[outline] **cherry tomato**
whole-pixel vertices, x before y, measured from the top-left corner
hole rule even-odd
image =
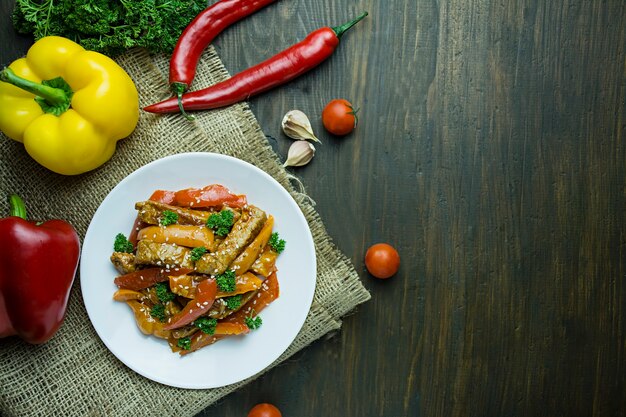
[[[385,279],[391,277],[398,271],[400,263],[400,257],[397,251],[391,245],[384,243],[378,243],[371,246],[367,251],[365,257],[365,265],[370,274],[377,278]]]
[[[280,410],[273,405],[268,403],[260,403],[253,407],[248,413],[248,417],[282,417]]]
[[[335,135],[342,136],[347,134],[353,131],[357,123],[356,112],[351,104],[347,100],[341,99],[334,99],[329,102],[322,111],[322,122],[327,131]]]

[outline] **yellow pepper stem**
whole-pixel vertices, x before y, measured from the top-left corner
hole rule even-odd
[[[64,80],[60,78],[44,81],[41,83],[37,83],[19,76],[14,73],[11,69],[7,67],[0,71],[0,81],[6,82],[31,93],[37,96],[36,100],[45,112],[52,113],[58,116],[69,108],[72,95],[71,89]]]

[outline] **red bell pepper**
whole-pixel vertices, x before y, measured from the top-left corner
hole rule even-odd
[[[190,323],[207,312],[211,307],[216,297],[217,291],[216,279],[209,278],[202,281],[197,285],[195,298],[189,301],[184,308],[170,319],[164,329],[169,330],[180,328]]]
[[[0,237],[4,246],[0,253],[0,337],[17,335],[27,342],[34,344],[40,344],[49,340],[58,330],[64,319],[71,288],[76,274],[80,251],[80,239],[74,228],[67,222],[60,220],[49,220],[42,223],[27,221],[24,203],[17,195],[10,196],[11,216],[0,220]]]

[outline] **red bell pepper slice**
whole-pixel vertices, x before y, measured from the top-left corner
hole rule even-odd
[[[247,200],[245,195],[238,195],[231,193],[229,189],[219,184],[212,184],[201,188],[191,188],[178,191],[175,194],[175,205],[185,207],[195,207],[199,208],[214,207],[225,205],[230,207],[241,208],[247,204]]]
[[[216,279],[209,278],[202,281],[196,286],[196,297],[188,302],[184,308],[178,313],[169,319],[168,323],[163,329],[170,330],[179,328],[188,324],[207,312],[211,307],[216,297],[217,291]]]
[[[139,216],[137,216],[132,227],[128,240],[132,243],[134,249],[135,247],[135,250],[137,245],[138,239],[138,235],[139,231],[147,226],[147,224],[141,220]]]
[[[256,295],[237,311],[224,319],[225,322],[242,324],[245,325],[245,319],[248,317],[255,317],[266,307],[279,297],[279,285],[276,272],[274,270],[263,283]]]
[[[146,268],[148,269],[139,270],[123,275],[116,277],[114,281],[115,285],[123,289],[128,289],[138,291],[152,286],[159,282],[169,281],[169,276],[175,276],[187,274],[194,270],[187,268],[175,268],[171,269],[157,268]]]
[[[149,200],[165,204],[171,205],[175,205],[175,199],[176,192],[172,191],[162,190],[157,190],[150,196]]]
[[[215,329],[215,332],[212,336],[201,331],[195,333],[190,337],[191,342],[189,350],[184,350],[178,351],[182,356],[214,343],[217,341],[229,336],[249,333],[250,329],[245,324],[224,322],[218,322]]]

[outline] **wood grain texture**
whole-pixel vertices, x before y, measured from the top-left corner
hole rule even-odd
[[[200,416],[244,416],[256,402],[273,402],[288,416],[626,416],[626,133],[626,3],[622,0],[567,0],[556,2],[529,0],[372,1],[282,0],[226,31],[214,43],[231,74],[267,58],[320,26],[341,24],[367,9],[371,15],[345,35],[334,56],[308,75],[249,102],[276,152],[284,159],[291,141],[280,132],[281,117],[290,109],[299,108],[311,117],[314,129],[322,141],[312,164],[292,171],[301,178],[337,245],[353,260],[373,298],[345,319],[342,330],[331,339],[318,342],[204,412]],[[325,102],[340,96],[359,107],[359,126],[352,135],[339,139],[324,132],[319,118]],[[377,281],[366,273],[362,259],[368,246],[383,240],[397,247],[403,260],[399,274],[388,281]],[[26,50],[27,41],[1,24],[0,64],[6,64]],[[7,3],[1,3],[2,21],[6,22]]]

